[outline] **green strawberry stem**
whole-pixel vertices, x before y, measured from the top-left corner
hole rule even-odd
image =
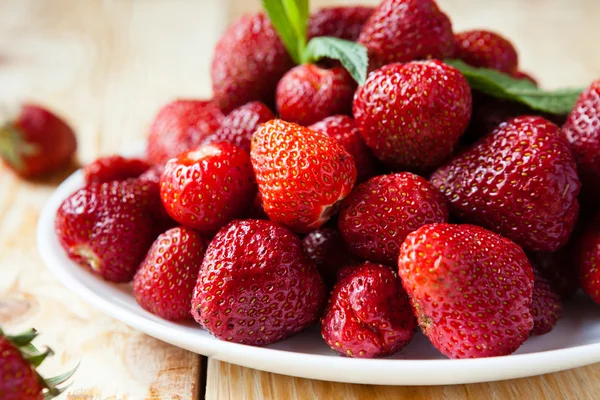
[[[0,157],[8,164],[17,170],[22,170],[24,167],[23,156],[33,155],[38,152],[38,147],[24,140],[20,131],[10,123],[0,126]]]

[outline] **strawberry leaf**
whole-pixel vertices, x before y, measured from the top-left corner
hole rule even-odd
[[[312,62],[317,61],[322,58],[332,58],[340,61],[344,67],[357,82],[361,85],[365,82],[367,74],[368,62],[368,56],[366,48],[358,43],[332,37],[316,37],[309,42],[303,54],[302,62]]]
[[[300,63],[301,57],[306,41],[306,29],[308,17],[308,0],[262,0],[263,7],[266,11],[268,16],[289,54],[296,64]]]

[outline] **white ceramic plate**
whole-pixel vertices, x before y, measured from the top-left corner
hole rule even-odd
[[[550,334],[529,339],[515,354],[509,356],[477,359],[451,360],[441,355],[419,332],[409,345],[394,356],[383,359],[353,359],[339,356],[328,348],[315,327],[296,336],[264,348],[249,346],[217,340],[194,323],[180,324],[165,321],[143,310],[135,301],[128,285],[115,285],[103,281],[69,260],[59,243],[54,230],[54,218],[61,201],[83,185],[83,175],[79,170],[61,184],[46,205],[40,218],[37,233],[38,247],[46,264],[68,288],[102,311],[151,336],[188,350],[220,360],[275,373],[322,380],[368,384],[411,385],[434,385],[470,383],[524,377],[568,369],[600,361],[600,308],[583,296],[578,297],[565,307],[564,317]]]

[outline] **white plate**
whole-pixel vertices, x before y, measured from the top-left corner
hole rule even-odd
[[[565,307],[564,317],[550,334],[529,339],[515,354],[508,356],[476,359],[450,360],[441,355],[419,332],[409,345],[394,356],[383,359],[353,359],[339,356],[328,348],[315,327],[296,336],[264,348],[249,346],[217,340],[194,323],[180,324],[165,321],[143,310],[135,301],[128,285],[114,285],[101,280],[69,260],[59,243],[54,230],[54,218],[61,201],[83,185],[83,175],[79,170],[59,186],[46,205],[40,218],[37,232],[38,248],[46,264],[68,288],[102,311],[140,331],[176,346],[220,360],[275,373],[322,380],[368,384],[407,385],[433,385],[471,383],[525,377],[577,367],[600,361],[600,308],[583,296],[578,297]]]

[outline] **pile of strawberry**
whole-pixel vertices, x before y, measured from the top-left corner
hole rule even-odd
[[[264,0],[267,13],[244,17],[232,25],[217,44],[211,70],[214,96],[211,100],[176,100],[160,110],[150,128],[146,159],[101,158],[84,169],[87,184],[63,202],[56,216],[56,233],[70,258],[110,282],[133,282],[133,294],[143,309],[173,322],[192,318],[218,339],[251,345],[269,345],[319,322],[324,341],[339,354],[354,357],[381,357],[395,353],[409,343],[417,326],[445,356],[455,358],[499,356],[513,353],[529,336],[549,332],[561,316],[563,302],[580,288],[600,303],[600,216],[594,220],[600,192],[600,80],[585,90],[542,91],[530,77],[519,71],[517,53],[509,40],[489,31],[453,33],[450,20],[432,0],[385,0],[377,7],[343,7],[320,10],[309,16],[307,1]]]

